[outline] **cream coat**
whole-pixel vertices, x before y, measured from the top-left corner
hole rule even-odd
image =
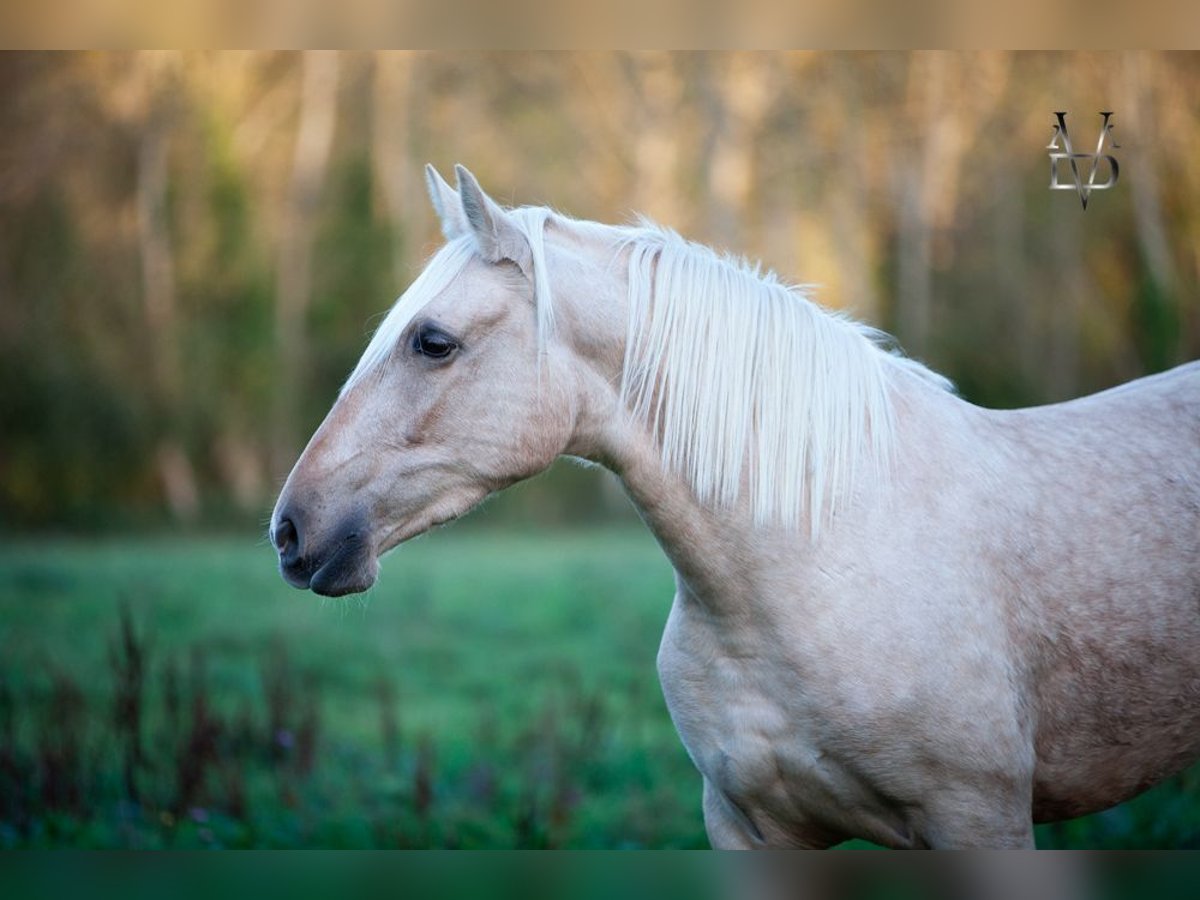
[[[757,525],[745,491],[733,505],[702,504],[688,479],[664,465],[660,431],[631,413],[620,386],[627,353],[628,285],[603,226],[535,215],[546,245],[533,253],[515,212],[500,210],[462,169],[457,193],[435,177],[430,186],[460,263],[433,279],[429,296],[405,296],[376,341],[287,480],[271,524],[288,582],[331,595],[363,590],[376,579],[379,556],[404,540],[464,513],[489,493],[542,470],[562,453],[591,460],[615,471],[676,570],[677,589],[657,661],[664,694],[680,735],[704,781],[703,809],[714,847],[822,847],[855,836],[896,847],[1032,847],[1032,823],[1076,816],[1116,804],[1186,766],[1200,755],[1200,367],[1194,364],[1070,403],[1010,412],[983,410],[953,396],[909,364],[888,366],[890,463],[877,474],[858,477],[818,536],[784,525]],[[413,334],[432,321],[458,346],[449,359],[434,361],[411,350]],[[536,292],[553,288],[553,323]]]

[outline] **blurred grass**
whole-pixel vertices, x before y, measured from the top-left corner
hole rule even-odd
[[[15,541],[0,548],[0,744],[0,846],[465,846],[704,847],[699,780],[669,723],[653,663],[673,590],[669,566],[647,532],[631,528],[505,532],[458,528],[407,544],[385,560],[381,581],[366,598],[330,602],[286,588],[275,573],[271,549],[256,537]],[[1038,830],[1041,846],[1196,846],[1200,837],[1200,772],[1191,772],[1107,813]],[[132,682],[142,710],[131,730],[114,704],[121,673],[139,670]],[[134,731],[146,746],[132,759],[126,739]],[[120,639],[121,609],[128,609],[133,631]],[[46,792],[51,775],[78,789]]]
[[[111,645],[124,604],[149,645],[146,732],[154,734],[162,703],[162,669],[171,661],[185,672],[193,655],[202,654],[207,694],[233,720],[247,704],[259,719],[270,705],[267,675],[282,653],[294,693],[316,692],[320,703],[321,740],[307,800],[303,790],[296,814],[273,816],[250,837],[234,833],[233,842],[315,842],[346,846],[390,844],[386,821],[404,819],[428,778],[432,822],[457,821],[457,832],[392,834],[400,844],[569,844],[573,846],[702,846],[698,779],[668,721],[653,662],[673,590],[669,567],[646,532],[617,529],[560,534],[444,532],[405,546],[385,560],[382,581],[366,598],[326,602],[280,583],[269,547],[255,539],[52,540],[8,543],[0,551],[0,681],[28,706],[47,708],[58,677],[70,677],[83,692],[88,715],[85,743],[100,755],[97,767],[116,769],[117,741],[105,737],[112,702]],[[395,694],[396,758],[389,759],[380,697],[382,686]],[[558,780],[569,817],[550,828],[542,786]],[[129,834],[68,831],[62,840],[120,844]],[[479,826],[469,806],[483,794],[503,821]],[[17,724],[18,738],[31,745],[42,713],[30,708]],[[197,836],[160,835],[157,825],[134,841],[202,842]],[[172,785],[165,784],[156,807],[170,812]],[[120,805],[120,792],[108,787],[110,813]],[[34,843],[56,843],[45,832]],[[105,791],[100,777],[88,789]],[[10,832],[8,844],[27,840]]]
[[[108,637],[116,631],[118,604],[127,603],[137,624],[151,634],[157,655],[185,652],[197,644],[211,649],[210,674],[217,689],[254,694],[258,689],[258,657],[282,640],[297,666],[316,677],[330,696],[329,722],[349,738],[365,739],[376,726],[373,704],[365,708],[354,699],[369,695],[381,674],[395,679],[403,696],[406,722],[411,728],[456,731],[474,725],[483,709],[504,717],[528,712],[559,687],[569,669],[587,686],[619,694],[658,694],[653,658],[674,590],[669,567],[648,535],[614,530],[567,535],[442,533],[402,547],[384,560],[380,583],[366,595],[333,601],[290,589],[279,580],[271,548],[259,538],[145,539],[16,542],[0,549],[0,594],[4,620],[0,640],[5,676],[12,685],[47,690],[53,670],[63,668],[99,694],[107,690]],[[523,685],[519,693],[507,688],[510,681]]]

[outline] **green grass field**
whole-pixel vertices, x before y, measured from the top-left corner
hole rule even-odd
[[[390,555],[377,588],[364,598],[328,602],[281,584],[268,546],[257,538],[9,541],[0,550],[0,846],[705,847],[699,804],[700,783],[666,716],[653,662],[672,593],[671,571],[648,533],[634,529],[499,532],[468,527],[437,532]],[[1200,836],[1200,778],[1192,772],[1115,811],[1039,831],[1043,846],[1195,846]],[[121,636],[121,609],[127,609],[133,632]]]

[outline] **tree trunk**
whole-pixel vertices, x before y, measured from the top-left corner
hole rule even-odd
[[[930,351],[934,316],[933,269],[950,265],[953,248],[953,227],[957,214],[962,166],[972,138],[978,134],[1007,88],[1010,59],[1003,53],[972,55],[968,64],[962,54],[938,51],[914,54],[909,72],[908,101],[913,121],[921,123],[921,133],[914,138],[914,152],[906,170],[897,173],[900,213],[899,293],[896,320],[900,338],[918,356]]]
[[[311,300],[312,282],[312,249],[321,190],[324,184],[336,124],[339,70],[337,51],[303,51],[299,126],[293,153],[290,181],[284,202],[276,279],[276,311],[277,371],[272,448],[272,468],[277,475],[285,474],[293,463],[299,444],[300,408],[307,372],[306,320]]]
[[[1080,370],[1080,336],[1086,300],[1097,295],[1090,285],[1085,262],[1082,228],[1082,212],[1077,205],[1059,204],[1054,216],[1055,221],[1051,231],[1051,242],[1057,275],[1050,319],[1048,356],[1047,401],[1054,402],[1068,399],[1077,395]]]
[[[1135,230],[1144,268],[1153,283],[1150,297],[1142,302],[1157,304],[1152,317],[1142,328],[1146,346],[1140,348],[1144,367],[1152,371],[1166,367],[1180,360],[1182,344],[1181,312],[1178,308],[1178,278],[1161,201],[1159,142],[1151,137],[1158,134],[1152,86],[1161,80],[1153,77],[1154,56],[1144,53],[1127,53],[1123,60],[1123,107],[1128,128],[1120,130],[1129,135],[1142,137],[1131,147],[1137,154],[1133,161],[1136,167],[1128,180],[1133,204]]]
[[[177,322],[175,268],[168,221],[167,196],[169,186],[168,147],[169,128],[167,102],[168,93],[164,88],[168,58],[158,54],[143,54],[136,61],[145,110],[140,129],[136,169],[137,228],[141,274],[143,309],[149,335],[148,355],[151,368],[156,417],[161,419],[163,431],[153,454],[167,505],[175,519],[192,520],[198,511],[199,498],[194,469],[178,434],[182,376]]]
[[[1049,301],[1044,291],[1034,290],[1034,280],[1030,277],[1026,243],[1029,221],[1021,175],[1023,170],[1011,160],[1001,159],[992,176],[997,189],[995,220],[996,225],[994,254],[999,290],[994,300],[1001,306],[1000,320],[1011,323],[1011,364],[1015,366],[1022,391],[1029,390],[1037,383],[1039,368],[1044,362],[1039,353],[1039,314],[1043,305]]]
[[[756,146],[778,91],[779,80],[770,61],[751,54],[720,55],[706,60],[706,94],[713,131],[708,138],[704,166],[708,190],[708,230],[710,239],[726,248],[744,247],[749,242],[745,233],[750,223],[750,203],[757,178]]]
[[[664,52],[624,57],[625,71],[638,102],[632,121],[636,122],[636,132],[633,137],[635,178],[634,201],[637,209],[672,227],[680,227],[682,223],[678,203],[680,155],[679,111],[684,87],[674,54]]]
[[[894,172],[898,206],[898,255],[895,327],[902,342],[913,355],[923,357],[928,351],[933,299],[932,294],[933,236],[937,186],[931,181],[942,176],[943,158],[948,147],[949,122],[954,113],[944,110],[948,61],[944,53],[922,53],[914,56],[909,69],[908,102],[912,120],[920,123],[920,132],[913,136],[911,156],[900,155],[901,168]]]
[[[410,236],[422,234],[429,205],[413,186],[414,175],[419,169],[413,165],[410,148],[410,96],[413,62],[412,51],[384,51],[378,53],[375,60],[372,125],[372,158],[375,183],[379,188],[391,233],[393,270],[397,290],[405,286],[410,277],[408,245]]]

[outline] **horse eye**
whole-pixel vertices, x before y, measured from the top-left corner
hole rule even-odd
[[[456,342],[446,334],[435,328],[423,325],[414,332],[412,343],[412,351],[433,359],[443,359],[449,356],[458,346]]]

